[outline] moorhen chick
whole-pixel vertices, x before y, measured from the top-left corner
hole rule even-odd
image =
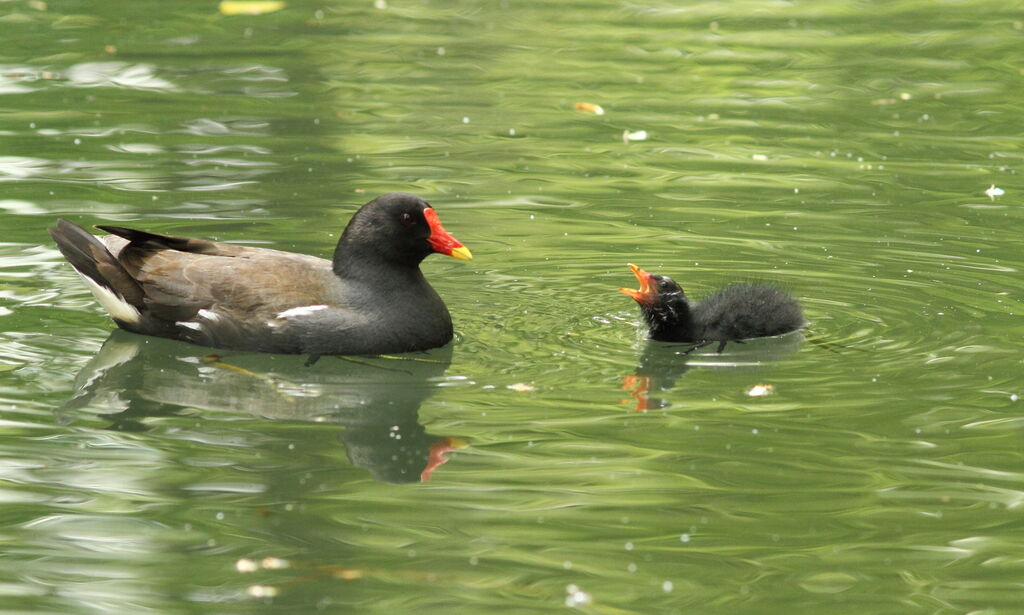
[[[799,303],[785,292],[773,287],[754,284],[734,284],[714,293],[698,304],[691,305],[678,283],[668,277],[649,273],[633,264],[628,264],[640,284],[640,290],[619,289],[636,301],[649,328],[650,338],[657,341],[682,342],[696,344],[688,352],[718,341],[717,352],[721,352],[728,342],[783,334],[802,328],[805,323]]]
[[[59,248],[118,326],[128,331],[232,350],[319,355],[400,353],[442,346],[453,338],[452,320],[445,304],[420,271],[419,263],[433,251],[462,260],[472,259],[469,249],[444,230],[434,209],[427,202],[411,194],[390,193],[364,204],[352,217],[341,236],[331,260],[282,251],[164,235],[107,225],[96,227],[111,234],[101,239],[62,218],[49,232]]]

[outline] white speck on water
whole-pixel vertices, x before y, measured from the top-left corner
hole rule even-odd
[[[1018,401],[1019,397],[1016,393],[1010,395],[1010,400],[1014,402]]]
[[[993,184],[984,192],[990,199],[994,201],[995,197],[1004,195],[1005,193],[1004,189],[998,188]]]
[[[589,604],[592,600],[591,596],[587,593],[583,591],[575,584],[571,584],[566,587],[566,593],[565,606],[572,608]]]
[[[794,194],[799,194],[800,191],[799,188],[794,188]]]
[[[216,519],[218,520],[222,520],[226,517],[225,516],[223,512],[217,512],[215,516]]]
[[[625,550],[628,551],[632,551],[635,545],[631,542],[626,542],[624,546]]]
[[[479,564],[479,560],[477,556],[472,556],[469,558],[469,562],[471,566],[475,566]]]
[[[510,136],[514,136],[516,135],[516,131],[515,128],[510,128],[509,130],[509,134]]]
[[[911,269],[907,269],[906,272],[909,273],[913,273],[913,270]]]
[[[753,428],[751,431],[751,433],[755,435],[759,434],[759,430],[757,428]]]
[[[462,119],[462,123],[466,124],[470,123],[470,119],[468,116],[464,116]]]
[[[75,138],[73,142],[76,145],[80,145],[81,143],[81,139],[77,138]]]
[[[682,533],[680,537],[680,542],[685,543],[686,543],[690,542],[691,538],[690,534],[688,533]]]
[[[627,567],[627,571],[631,573],[635,573],[637,570],[637,566],[636,564],[631,562]]]
[[[441,56],[445,56],[446,55],[446,51],[445,47],[439,47],[437,50],[437,55]]]
[[[573,566],[572,562],[569,560],[564,560],[562,564],[563,569],[567,570],[571,570]]]
[[[673,584],[671,581],[667,580],[663,582],[662,587],[663,592],[667,593],[671,593],[673,590]]]

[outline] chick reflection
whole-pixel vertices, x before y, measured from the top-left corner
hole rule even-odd
[[[797,352],[804,338],[799,331],[780,336],[733,342],[725,352],[720,353],[712,351],[695,354],[693,344],[646,341],[633,375],[624,376],[621,390],[629,391],[631,399],[625,399],[620,403],[633,405],[633,412],[643,412],[671,407],[671,403],[658,395],[662,393],[666,394],[674,388],[681,377],[692,367],[707,367],[737,369],[753,369],[782,357]]]
[[[646,343],[635,370],[635,374],[624,377],[621,389],[630,391],[631,400],[623,400],[624,405],[635,402],[633,412],[645,412],[669,407],[671,404],[665,400],[651,395],[672,390],[677,381],[689,368],[687,351],[693,344],[674,344],[650,341]]]
[[[376,480],[394,483],[425,481],[447,459],[446,452],[468,446],[464,440],[429,435],[418,421],[419,406],[438,388],[432,381],[442,376],[451,361],[451,347],[392,358],[365,357],[323,358],[313,366],[305,365],[305,357],[261,354],[198,355],[195,348],[174,341],[141,337],[116,329],[76,378],[74,396],[64,404],[65,411],[86,407],[119,409],[103,415],[115,430],[145,431],[145,418],[178,414],[189,408],[242,413],[268,418],[329,422],[345,426],[341,436],[351,463],[370,472]]]

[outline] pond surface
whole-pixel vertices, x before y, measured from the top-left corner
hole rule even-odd
[[[222,15],[216,2],[14,2],[0,7],[0,206],[4,228],[0,256],[0,613],[541,613],[574,609],[589,613],[1012,613],[1024,597],[1024,386],[1023,192],[1024,14],[1006,2],[445,2],[427,0],[296,3],[262,15]],[[112,223],[327,256],[354,209],[390,190],[421,194],[476,257],[468,263],[432,256],[423,268],[452,311],[458,336],[448,348],[399,358],[320,359],[231,353],[117,332],[45,233],[59,216],[84,225]],[[805,333],[682,356],[678,346],[645,342],[635,304],[615,289],[635,284],[626,262],[675,277],[696,298],[733,280],[765,280],[793,291],[812,323]]]

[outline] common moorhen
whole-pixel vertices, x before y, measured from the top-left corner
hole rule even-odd
[[[341,236],[331,260],[282,251],[164,235],[107,225],[96,227],[112,234],[99,238],[62,218],[50,232],[58,247],[118,326],[133,332],[233,350],[319,355],[400,353],[442,346],[453,338],[452,321],[446,305],[420,272],[419,263],[433,251],[467,261],[472,253],[444,229],[433,207],[412,194],[390,193],[364,204],[353,216]]]
[[[628,264],[640,284],[640,290],[619,289],[638,303],[649,330],[651,339],[661,341],[694,343],[692,350],[719,341],[717,352],[721,352],[728,342],[783,334],[802,328],[805,323],[799,303],[785,292],[773,287],[754,284],[734,284],[714,293],[698,304],[691,306],[682,288],[671,278],[646,272],[634,264]]]

